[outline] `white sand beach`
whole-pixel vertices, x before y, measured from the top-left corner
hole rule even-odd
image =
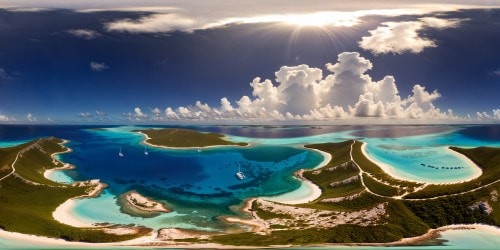
[[[394,178],[400,180],[414,182],[430,184],[440,184],[444,185],[460,183],[466,182],[478,178],[482,174],[482,170],[474,162],[464,155],[452,150],[447,146],[446,150],[451,152],[468,163],[474,170],[474,175],[466,179],[461,180],[452,182],[439,182],[439,183],[419,181],[413,180],[403,177],[397,173],[391,165],[382,162],[377,160],[372,157],[367,153],[366,149],[367,143],[362,143],[361,150],[364,156],[369,160],[376,164],[385,172]]]
[[[449,151],[458,157],[461,158],[469,164],[474,170],[474,175],[471,177],[465,180],[459,182],[466,182],[477,178],[483,174],[482,169],[474,162],[466,156],[447,147],[448,152]]]
[[[53,215],[54,219],[64,224],[69,225],[75,227],[93,227],[95,226],[91,223],[80,220],[77,219],[73,213],[73,209],[75,206],[76,201],[73,199],[69,199],[57,207],[53,213]]]

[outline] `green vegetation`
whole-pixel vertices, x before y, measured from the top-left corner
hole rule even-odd
[[[358,211],[364,209],[369,209],[383,202],[389,201],[387,198],[377,196],[372,194],[368,192],[360,191],[362,192],[356,193],[358,196],[352,199],[345,199],[341,201],[334,202],[318,201],[320,202],[310,203],[297,205],[295,206],[301,207],[312,208],[321,210],[344,211],[350,212],[351,211]]]
[[[475,179],[467,182],[448,185],[430,185],[419,191],[406,196],[405,198],[429,198],[443,195],[454,194],[464,192],[499,180],[500,174],[500,148],[485,147],[481,147],[466,149],[451,147],[451,149],[466,156],[479,166],[483,171],[482,175]]]
[[[230,234],[211,237],[213,241],[221,244],[234,245],[263,246],[287,244],[309,244],[332,243],[359,243],[382,242],[389,242],[396,241],[404,237],[410,237],[424,234],[430,228],[414,215],[400,202],[394,201],[387,204],[387,211],[389,215],[384,220],[384,224],[364,227],[358,225],[346,224],[331,228],[319,228],[292,230],[279,230],[273,231],[268,235],[262,235],[251,233]]]
[[[32,144],[24,148],[19,155],[20,159],[15,163],[16,173],[22,176],[26,179],[33,182],[53,186],[63,186],[60,184],[47,179],[43,176],[44,170],[56,167],[60,167],[63,165],[59,161],[55,161],[49,156],[53,153],[58,152],[64,152],[65,148],[57,143],[53,143],[57,140],[55,138],[47,139],[46,140],[40,139]]]
[[[314,144],[304,145],[304,147],[309,148],[320,150],[327,153],[331,154],[332,158],[330,162],[325,166],[322,168],[327,168],[336,166],[346,162],[350,161],[350,148],[351,144],[355,141],[351,140],[348,140],[350,141],[346,141],[337,143],[328,143]]]
[[[396,187],[387,185],[376,180],[365,173],[363,173],[363,177],[364,183],[369,190],[377,194],[390,197],[391,196],[396,196],[400,193],[400,189]]]
[[[252,211],[255,211],[257,215],[258,216],[262,219],[267,220],[276,218],[287,219],[291,219],[291,216],[287,214],[283,214],[273,213],[269,211],[262,209],[261,209],[256,201],[255,200],[252,204]]]
[[[301,218],[289,223],[279,223],[269,226],[269,234],[240,233],[211,236],[210,242],[230,245],[263,246],[282,244],[360,243],[391,242],[424,234],[428,229],[458,223],[480,223],[500,225],[500,202],[498,198],[500,182],[492,183],[499,179],[500,149],[483,147],[468,149],[452,148],[471,159],[483,169],[483,175],[475,180],[455,185],[430,185],[424,189],[407,196],[412,198],[433,197],[438,195],[453,194],[471,190],[486,184],[490,185],[480,189],[466,193],[433,199],[413,200],[400,200],[392,198],[406,191],[410,191],[422,184],[394,179],[362,154],[360,142],[346,141],[339,143],[326,143],[305,146],[327,152],[332,155],[332,160],[325,166],[319,169],[305,171],[302,175],[320,186],[323,192],[320,198],[310,203],[290,206],[297,209],[301,207],[340,212],[350,212],[370,209],[380,204],[384,204],[385,214],[380,215],[367,226],[355,224],[344,224],[328,228],[323,227],[311,228]],[[10,231],[60,238],[77,241],[100,242],[122,241],[149,233],[151,229],[141,228],[137,234],[127,235],[114,235],[95,228],[75,228],[55,221],[51,213],[62,203],[68,199],[86,194],[88,186],[79,187],[52,182],[43,178],[43,171],[62,165],[52,161],[51,154],[65,150],[58,138],[45,138],[15,147],[0,149],[0,178],[12,170],[11,166],[18,152],[23,151],[15,165],[16,173],[0,181],[0,228]],[[163,130],[141,130],[152,138],[150,142],[154,144],[177,147],[196,147],[203,143],[218,143],[205,145],[236,145],[222,139],[222,135],[200,133],[195,131],[174,129]],[[264,209],[255,201],[250,208],[263,220],[279,219],[286,220],[293,220],[295,215],[275,213],[268,209]],[[479,202],[488,203],[492,208],[491,214],[470,207]],[[334,220],[339,214],[326,213],[319,216]],[[177,240],[181,242],[209,242],[195,238]],[[328,202],[324,199],[353,196],[349,199]],[[175,146],[152,141],[155,139],[162,141],[176,141]],[[361,169],[364,173],[362,175],[366,188],[358,177]],[[382,197],[369,193],[366,189],[378,194],[389,197]],[[351,152],[357,164],[351,163]],[[222,144],[218,141],[226,142],[231,144]],[[392,185],[385,184],[380,181],[388,182]]]
[[[359,180],[353,180],[348,183],[340,183],[344,180],[359,174],[359,169],[350,162],[350,147],[353,141],[344,141],[346,142],[334,143],[325,143],[321,144],[305,145],[306,148],[311,148],[320,150],[331,154],[332,158],[328,164],[319,169],[304,171],[303,176],[318,185],[322,191],[322,195],[318,200],[327,198],[347,196],[358,193],[364,189]]]
[[[305,147],[318,149],[332,154],[333,158],[324,168],[305,171],[303,176],[320,186],[323,192],[320,198],[311,203],[289,206],[312,208],[320,210],[341,211],[348,212],[371,208],[381,203],[385,204],[386,213],[375,225],[363,226],[352,224],[345,224],[330,228],[285,228],[281,225],[270,227],[271,232],[266,235],[247,233],[233,234],[214,236],[212,240],[219,243],[233,245],[267,246],[281,244],[357,243],[382,242],[393,242],[405,237],[412,237],[424,234],[428,229],[453,224],[462,223],[466,224],[477,223],[500,225],[500,203],[498,193],[500,182],[492,183],[499,179],[500,149],[487,148],[465,149],[452,148],[466,155],[483,168],[483,175],[477,180],[457,185],[432,185],[422,191],[417,192],[418,196],[432,197],[437,194],[443,194],[461,192],[473,189],[481,185],[492,184],[472,192],[434,199],[414,200],[398,200],[390,197],[399,195],[403,192],[411,192],[421,184],[394,179],[362,154],[360,142],[355,142],[352,154],[360,168],[364,171],[363,178],[366,187],[375,193],[389,197],[380,197],[366,191],[360,180],[348,179],[359,174],[359,168],[350,166],[350,147],[352,140],[340,143],[330,143],[309,145]],[[264,219],[278,218],[282,216],[255,208],[259,216]],[[480,209],[471,207],[479,202],[486,203],[492,208],[491,215]],[[330,202],[323,201],[323,199],[348,196],[353,194],[357,194],[350,199],[346,199]],[[300,223],[293,225],[301,227]],[[387,185],[381,181],[392,184]],[[374,178],[366,173],[372,174]]]
[[[167,128],[163,129],[158,129],[136,130],[133,132],[140,132],[146,134],[150,138],[146,142],[156,145],[170,147],[177,147],[181,148],[186,147],[202,147],[213,146],[226,145],[245,146],[249,144],[245,143],[238,143],[227,141],[223,139],[224,135],[215,133],[204,133],[192,130],[185,129],[171,128]]]
[[[71,198],[87,194],[87,189],[93,187],[85,186],[80,187],[56,183],[43,179],[43,170],[61,165],[52,162],[51,154],[63,151],[63,147],[59,145],[62,141],[56,138],[45,138],[18,146],[3,149],[0,155],[0,165],[12,164],[19,151],[24,150],[14,166],[16,170],[16,175],[11,175],[4,179],[0,183],[0,228],[8,231],[60,238],[73,241],[98,242],[106,242],[121,241],[138,237],[152,231],[141,227],[138,234],[122,235],[107,234],[100,229],[88,228],[75,228],[55,221],[52,216],[52,212],[62,203]]]
[[[407,207],[427,224],[433,228],[439,227],[452,224],[467,224],[478,223],[491,224],[499,226],[500,224],[497,217],[497,221],[491,216],[477,209],[471,209],[468,207],[480,200],[483,200],[480,192],[472,192],[467,194],[450,196],[435,199],[412,201],[404,201]],[[500,209],[498,206],[493,209]]]

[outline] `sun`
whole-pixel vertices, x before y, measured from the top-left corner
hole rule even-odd
[[[317,13],[300,14],[284,15],[280,16],[281,22],[283,23],[295,25],[300,26],[306,26],[321,27],[331,25],[331,26],[346,27],[350,27],[356,25],[360,23],[358,16],[348,12],[315,12]]]

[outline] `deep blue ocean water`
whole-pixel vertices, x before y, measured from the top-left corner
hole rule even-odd
[[[244,141],[252,143],[252,147],[227,147],[204,149],[199,152],[195,149],[176,150],[147,147],[142,144],[143,136],[130,131],[141,127],[133,126],[44,126],[0,125],[0,147],[16,145],[40,137],[54,136],[69,140],[67,144],[74,152],[58,155],[61,160],[75,165],[78,169],[61,172],[53,178],[61,181],[65,179],[78,180],[99,179],[110,186],[99,198],[79,200],[73,210],[75,218],[92,223],[103,222],[146,225],[153,228],[174,227],[214,230],[223,230],[236,225],[228,225],[220,221],[220,216],[238,214],[235,208],[247,197],[270,196],[286,193],[298,189],[301,183],[292,177],[293,172],[301,168],[313,168],[323,161],[323,156],[317,152],[305,149],[302,145],[311,143],[334,142],[350,139],[358,139],[367,143],[367,151],[374,159],[391,165],[399,176],[415,180],[434,181],[455,181],[467,178],[473,171],[471,166],[445,148],[450,145],[469,147],[476,146],[500,146],[500,125],[454,126],[449,125],[429,126],[291,126],[280,127],[258,126],[193,126],[185,127],[202,131],[224,133],[232,141]],[[122,214],[116,203],[116,196],[130,190],[137,190],[143,194],[165,202],[175,212],[145,219]],[[423,167],[421,163],[440,166],[445,164],[464,167],[456,170],[436,170]],[[234,177],[239,165],[248,178],[242,181]],[[117,156],[121,147],[124,157]],[[146,147],[150,155],[143,154]]]

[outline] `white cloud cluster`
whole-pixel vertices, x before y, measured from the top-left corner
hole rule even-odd
[[[252,120],[256,121],[285,120],[310,120],[353,119],[367,117],[374,117],[383,119],[456,121],[467,119],[455,115],[451,109],[442,111],[433,104],[441,95],[437,90],[429,91],[423,86],[418,84],[414,85],[411,94],[405,97],[401,96],[397,87],[395,77],[387,76],[377,82],[366,72],[374,66],[369,60],[360,56],[358,52],[345,52],[338,55],[338,61],[334,64],[326,64],[326,74],[323,70],[306,65],[290,66],[282,66],[275,74],[275,82],[257,77],[250,84],[252,91],[252,96],[243,96],[233,103],[224,97],[220,101],[220,106],[212,107],[205,103],[198,101],[193,105],[181,106],[176,108],[168,107],[161,113],[159,108],[152,109],[152,120],[158,121],[167,120],[190,120],[207,121],[228,120],[245,121]],[[128,117],[142,120],[149,117],[136,108],[133,113],[128,113]]]
[[[93,0],[74,0],[70,1],[60,0],[0,0],[0,8],[5,8],[11,11],[40,11],[54,9],[69,9],[81,12],[114,11],[120,11],[150,13],[149,15],[135,20],[126,19],[112,21],[106,24],[107,30],[124,31],[133,33],[148,32],[168,32],[173,30],[190,31],[223,26],[234,23],[281,23],[294,24],[299,26],[320,25],[351,26],[360,22],[360,17],[368,15],[378,15],[391,16],[416,14],[420,15],[438,11],[454,11],[459,9],[482,8],[491,8],[499,6],[498,1],[488,1],[456,0],[451,3],[447,0],[440,0],[429,2],[425,2],[410,0],[386,1],[365,1],[361,4],[357,1],[329,0],[294,0],[292,4],[287,0],[245,1],[223,0],[196,1],[176,0],[144,0],[140,1],[130,0],[111,1]]]
[[[0,114],[0,122],[7,122],[14,121],[17,119],[13,118]]]
[[[88,112],[81,112],[76,115],[82,118],[87,118],[92,117],[92,114]]]
[[[394,54],[402,54],[406,52],[417,53],[422,52],[425,48],[436,47],[435,41],[421,36],[419,32],[426,28],[444,29],[449,28],[454,28],[458,26],[462,20],[458,19],[444,19],[432,17],[424,17],[415,21],[393,22],[383,22],[380,26],[373,30],[369,31],[370,35],[363,37],[359,43],[360,47],[371,52],[376,55],[381,54],[393,53]]]
[[[106,116],[109,115],[105,112],[96,110],[95,112],[97,116]]]
[[[102,62],[102,63],[97,62],[93,61],[91,63],[90,61],[89,67],[90,67],[92,71],[99,72],[103,71],[110,68],[109,67],[109,66]]]
[[[121,115],[128,118],[128,120],[131,120],[140,121],[144,119],[149,118],[149,116],[142,111],[139,107],[135,107],[137,108],[134,108],[134,112],[124,113]]]
[[[29,122],[37,122],[37,118],[30,113],[28,113],[26,117]]]
[[[493,109],[491,115],[486,112],[476,112],[477,120],[482,121],[500,121],[500,108],[498,109]]]
[[[125,19],[120,20],[108,23],[105,26],[108,31],[124,31],[132,33],[145,33],[168,32],[174,30],[182,30],[189,31],[195,29],[199,24],[193,19],[181,15],[175,14],[155,14],[143,17],[137,20]]]
[[[66,32],[76,37],[81,38],[87,40],[92,40],[96,38],[101,35],[99,32],[93,30],[85,29],[71,29]]]

